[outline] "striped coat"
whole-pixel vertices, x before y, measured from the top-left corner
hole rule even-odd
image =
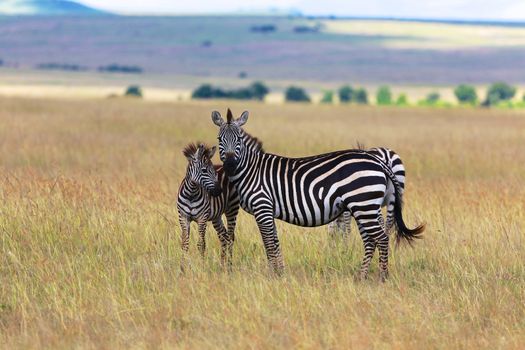
[[[376,156],[389,166],[396,178],[400,186],[400,193],[399,195],[401,199],[405,188],[405,168],[398,154],[392,150],[387,148],[373,148],[367,151]],[[333,236],[341,235],[344,237],[348,237],[351,230],[351,214],[349,211],[345,211],[341,216],[328,225],[329,233]],[[390,232],[395,222],[394,213],[394,204],[395,200],[393,184],[389,181],[387,185],[387,189],[385,195],[382,206],[387,206],[387,216],[385,228],[387,235]]]
[[[230,264],[234,239],[234,233],[239,206],[239,201],[234,187],[228,180],[221,166],[214,166],[211,161],[216,148],[208,148],[202,144],[198,145],[190,144],[182,151],[188,160],[188,164],[186,174],[179,188],[177,203],[177,207],[182,234],[181,245],[183,252],[187,252],[189,248],[190,226],[192,221],[197,222],[199,235],[198,247],[200,252],[204,256],[206,246],[205,237],[207,222],[211,221],[218,235],[221,245],[221,261]],[[227,219],[228,229],[225,228],[222,219],[224,213]],[[184,260],[181,265],[184,270]]]
[[[394,184],[395,205],[394,211],[398,229],[398,237],[404,238],[410,241],[420,235],[424,228],[420,226],[415,229],[407,228],[402,218],[401,201],[399,197],[400,186],[390,168],[376,156],[361,150],[346,150],[302,158],[289,158],[264,152],[262,144],[242,129],[248,118],[248,112],[244,112],[237,120],[228,109],[227,121],[223,120],[219,112],[212,112],[212,120],[219,128],[219,153],[229,179],[235,186],[242,208],[254,216],[261,234],[270,266],[276,273],[282,273],[284,266],[280,245],[274,219],[279,219],[295,225],[313,227],[327,224],[340,216],[343,211],[349,211],[357,221],[364,244],[365,252],[361,268],[361,278],[367,278],[370,263],[375,249],[379,249],[380,274],[381,280],[387,279],[388,271],[389,240],[385,232],[381,208],[389,180]]]

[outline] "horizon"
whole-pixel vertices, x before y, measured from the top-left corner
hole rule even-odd
[[[408,20],[464,21],[473,22],[525,22],[525,4],[517,0],[505,0],[495,3],[490,0],[444,0],[423,5],[415,0],[400,0],[394,4],[386,0],[377,0],[364,4],[349,4],[345,1],[335,0],[329,0],[320,7],[315,1],[305,0],[287,0],[283,1],[265,0],[258,0],[252,1],[250,6],[245,6],[244,2],[237,0],[232,0],[221,2],[220,6],[210,0],[202,0],[189,4],[173,3],[169,0],[151,0],[146,5],[143,1],[107,0],[80,0],[79,3],[118,15],[145,16],[202,16],[247,15],[291,15],[295,14],[310,17],[362,18],[379,19]]]

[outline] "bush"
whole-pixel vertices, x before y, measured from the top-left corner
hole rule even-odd
[[[215,98],[219,99],[223,98],[236,99],[247,100],[251,99],[260,100],[264,100],[264,97],[269,93],[269,89],[261,82],[253,82],[249,87],[231,90],[224,90],[220,88],[216,88],[209,84],[203,84],[193,91],[192,96],[193,99],[210,99]]]
[[[142,73],[143,69],[141,67],[137,66],[131,66],[121,65],[115,63],[105,66],[100,66],[97,70],[101,72],[118,73]]]
[[[206,99],[213,98],[215,94],[214,88],[209,84],[203,84],[193,91],[192,96],[193,99]]]
[[[403,93],[399,95],[396,101],[396,105],[399,106],[406,106],[410,103],[408,103],[408,99],[406,95],[406,94]]]
[[[361,104],[367,104],[368,102],[368,96],[367,92],[364,88],[360,88],[355,90],[353,99],[356,103]]]
[[[440,94],[437,92],[432,92],[428,94],[425,100],[425,102],[429,105],[433,105],[437,104],[440,99]]]
[[[475,105],[477,101],[478,97],[477,98],[477,93],[474,87],[470,85],[461,84],[455,88],[454,93],[460,104],[461,103]]]
[[[348,103],[352,101],[353,97],[354,91],[352,87],[348,85],[345,85],[340,88],[338,92],[340,102],[343,103]]]
[[[266,33],[274,32],[277,29],[275,25],[271,24],[266,24],[262,25],[257,25],[251,26],[250,30],[253,32]]]
[[[333,102],[333,98],[334,94],[332,90],[326,90],[323,92],[323,96],[320,102],[323,103],[328,104],[332,104]]]
[[[501,102],[511,100],[514,96],[516,92],[516,88],[507,84],[503,82],[499,82],[491,85],[487,92],[487,96],[483,104],[485,106],[491,106],[496,105]]]
[[[291,86],[286,89],[285,93],[285,97],[286,101],[306,102],[310,102],[310,98],[307,94],[304,89],[303,89],[299,87]]]
[[[128,87],[125,93],[125,96],[136,97],[142,98],[143,96],[141,87],[136,85],[133,85]]]
[[[262,101],[269,92],[270,91],[268,87],[261,82],[259,81],[255,81],[257,82],[252,83],[249,88],[251,92],[251,94],[253,98],[254,99]]]
[[[86,67],[75,64],[70,64],[56,63],[52,62],[50,63],[42,63],[37,65],[35,69],[46,70],[55,70],[74,71],[85,71],[89,69]]]
[[[390,105],[392,102],[392,95],[389,87],[387,86],[382,86],[378,89],[376,98],[378,106],[379,105]]]
[[[313,26],[303,25],[299,25],[294,27],[293,30],[296,33],[318,33],[320,29],[320,25],[316,24],[318,25]]]

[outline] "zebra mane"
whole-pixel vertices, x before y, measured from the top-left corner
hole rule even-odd
[[[247,143],[249,146],[253,146],[254,147],[256,151],[264,152],[263,145],[262,141],[243,130]]]
[[[357,150],[362,150],[362,151],[366,150],[366,148],[364,144],[359,141],[357,141],[356,146]]]
[[[190,143],[184,147],[183,151],[184,156],[189,157],[193,157],[196,153],[198,151],[199,147],[203,147],[203,151],[201,154],[201,156],[207,155],[210,148],[206,145],[203,143],[200,142],[196,143]]]
[[[233,120],[233,115],[230,109],[231,108],[228,108],[227,113],[227,123],[230,124]]]

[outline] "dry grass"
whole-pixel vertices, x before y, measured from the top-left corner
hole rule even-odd
[[[364,283],[353,282],[363,251],[355,230],[349,248],[342,242],[330,242],[325,228],[309,229],[278,223],[288,273],[281,279],[269,277],[261,241],[252,217],[241,213],[234,255],[234,271],[227,275],[218,266],[218,240],[210,226],[208,257],[202,262],[192,242],[192,270],[184,276],[179,273],[179,233],[174,202],[186,161],[179,152],[187,142],[201,139],[213,144],[217,133],[209,118],[211,109],[225,110],[225,103],[146,104],[136,100],[60,101],[2,99],[0,103],[1,214],[0,219],[0,343],[5,348],[283,348],[492,348],[517,349],[525,347],[525,221],[523,177],[525,170],[525,115],[514,112],[465,110],[394,109],[292,105],[230,104],[236,114],[246,107],[252,114],[246,128],[264,140],[268,151],[296,156],[352,146],[358,140],[370,146],[387,145],[400,153],[407,167],[406,217],[411,226],[422,219],[429,224],[425,238],[412,249],[403,246],[393,250],[390,279],[385,285],[377,283],[377,260],[373,262],[372,279]]]

